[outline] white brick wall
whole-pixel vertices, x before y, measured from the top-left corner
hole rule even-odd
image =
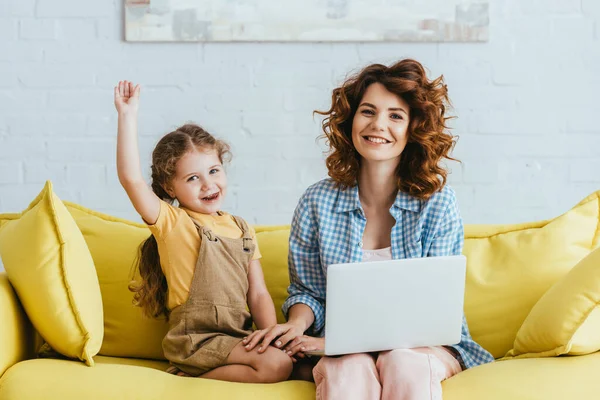
[[[47,179],[53,180],[59,196],[114,215],[139,220],[115,178],[115,112],[112,103],[112,86],[121,78],[142,83],[141,132],[142,161],[147,172],[151,148],[160,136],[185,121],[196,121],[231,142],[235,155],[230,170],[229,209],[258,224],[288,223],[299,195],[310,184],[326,175],[322,160],[323,143],[314,143],[321,124],[311,111],[329,106],[331,89],[349,72],[371,62],[388,62],[411,56],[423,62],[434,75],[445,74],[458,119],[451,123],[460,139],[455,153],[465,164],[450,163],[453,169],[450,181],[457,192],[466,223],[505,223],[548,218],[563,212],[592,191],[600,189],[600,128],[597,122],[600,84],[600,2],[596,0],[491,0],[490,42],[481,44],[455,43],[379,43],[365,44],[297,43],[197,44],[191,43],[135,44],[122,41],[122,0],[84,2],[73,0],[0,0],[0,212],[18,211],[26,206]]]

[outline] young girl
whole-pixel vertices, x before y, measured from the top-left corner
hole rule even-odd
[[[242,382],[275,382],[287,380],[292,370],[292,359],[281,350],[268,346],[259,351],[246,351],[240,342],[252,332],[252,319],[260,332],[276,324],[274,304],[266,288],[260,262],[260,256],[254,232],[243,220],[220,210],[227,191],[227,178],[222,164],[229,155],[229,147],[196,125],[185,125],[161,138],[152,153],[152,183],[150,188],[144,181],[140,167],[137,140],[137,119],[140,87],[123,80],[114,90],[114,100],[118,115],[117,164],[118,176],[134,207],[150,228],[152,235],[141,245],[139,266],[142,284],[131,286],[135,302],[151,317],[166,316],[171,327],[163,341],[164,354],[172,365],[169,372],[212,379]],[[172,206],[175,200],[180,207]]]
[[[283,307],[289,322],[252,335],[249,348],[259,344],[263,348],[272,341],[291,356],[303,358],[303,351],[323,350],[326,297],[326,269],[329,264],[353,262],[462,254],[463,226],[454,192],[446,184],[447,171],[439,164],[442,159],[449,159],[455,141],[447,131],[445,114],[449,102],[443,78],[429,80],[421,64],[413,60],[403,60],[389,67],[379,64],[370,65],[334,90],[331,109],[320,114],[327,116],[322,124],[331,151],[326,162],[330,177],[308,188],[297,206],[291,226],[289,258],[290,281],[289,296]],[[374,353],[321,358],[313,371],[317,389],[317,399],[442,399],[441,382],[465,369],[493,361],[493,357],[471,338],[464,316],[461,341],[458,345],[396,350]],[[303,335],[307,331],[315,337]]]

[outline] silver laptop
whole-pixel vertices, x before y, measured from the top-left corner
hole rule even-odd
[[[460,343],[463,311],[466,267],[466,256],[455,256],[416,258],[398,260],[337,264],[329,265],[327,272],[326,320],[325,331],[325,355],[335,355],[427,346],[450,345]],[[308,355],[322,355],[324,352],[312,352]]]

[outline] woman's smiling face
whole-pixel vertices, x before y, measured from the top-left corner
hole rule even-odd
[[[408,104],[401,98],[387,90],[381,83],[373,83],[366,90],[354,116],[352,126],[352,140],[355,147],[362,158],[367,161],[387,161],[394,160],[399,164],[400,156],[408,141],[408,130],[410,118],[410,110]]]

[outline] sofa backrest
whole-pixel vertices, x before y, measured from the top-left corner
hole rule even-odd
[[[581,259],[598,246],[599,195],[595,193],[589,196],[568,212],[552,220],[527,224],[466,226],[464,253],[468,259],[465,304],[465,312],[473,338],[496,357],[501,357],[511,348],[518,329],[535,303],[550,286],[563,276]],[[64,202],[83,233],[95,263],[101,288],[104,310],[105,332],[100,354],[110,356],[164,359],[161,343],[168,327],[165,321],[145,318],[139,308],[132,306],[132,294],[128,289],[139,244],[151,234],[144,225],[95,212],[75,204]],[[281,307],[287,295],[288,277],[287,262],[289,226],[257,226],[256,233],[262,255],[262,264],[267,285],[274,301],[279,322],[283,322]]]

